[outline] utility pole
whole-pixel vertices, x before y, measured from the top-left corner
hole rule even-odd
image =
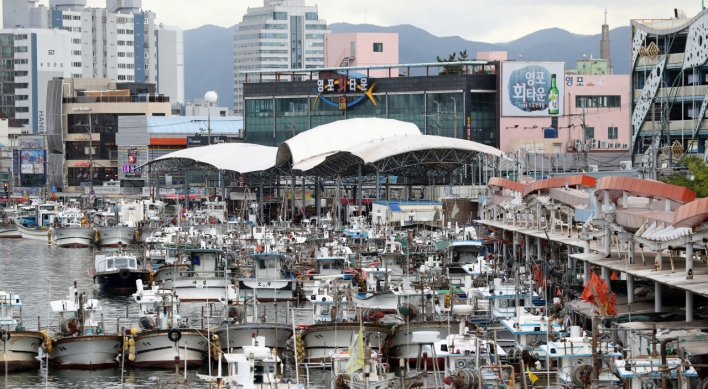
[[[90,110],[88,114],[89,116],[89,194],[88,199],[90,204],[92,195],[94,191],[93,182],[93,150],[92,131],[93,125],[92,118]]]

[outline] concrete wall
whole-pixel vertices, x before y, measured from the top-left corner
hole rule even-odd
[[[505,152],[516,151],[521,143],[545,142],[554,144],[558,142],[562,143],[561,152],[565,152],[574,145],[574,140],[578,138],[584,139],[584,132],[581,126],[583,109],[576,107],[576,96],[620,96],[620,106],[607,108],[585,108],[585,126],[594,128],[594,139],[608,141],[608,127],[618,127],[618,139],[611,141],[630,144],[630,119],[631,113],[630,102],[630,75],[565,75],[572,78],[572,85],[568,85],[566,78],[557,81],[565,83],[565,115],[558,118],[558,139],[544,141],[543,129],[552,125],[552,117],[501,117],[500,122],[500,149]],[[555,152],[546,147],[546,153]],[[578,77],[582,77],[582,83],[578,83]]]
[[[351,55],[351,47],[353,41],[355,50],[353,59],[351,59],[348,66],[362,66],[399,64],[399,41],[397,33],[349,33],[347,34],[333,34],[325,37],[325,67],[339,67],[343,58]],[[388,70],[371,70],[370,75],[374,77],[388,77]],[[383,43],[383,52],[374,52],[373,47],[374,43]],[[391,69],[391,76],[398,76],[398,71],[395,69]]]

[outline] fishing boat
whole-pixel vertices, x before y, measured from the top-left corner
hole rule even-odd
[[[265,346],[277,351],[285,350],[293,334],[292,326],[282,325],[277,322],[267,323],[265,319],[265,310],[259,318],[257,301],[252,296],[243,300],[227,302],[225,318],[214,332],[218,337],[220,347],[224,353],[238,353],[242,351],[244,346],[250,345],[252,337],[264,337],[264,343],[260,342],[261,346]]]
[[[572,326],[569,336],[562,337],[557,340],[539,346],[542,353],[539,359],[548,359],[549,370],[556,372],[557,384],[567,388],[584,388],[594,381],[601,386],[608,387],[621,387],[621,380],[612,372],[614,368],[610,361],[617,359],[624,359],[618,348],[606,341],[602,340],[593,341],[589,336],[583,334],[579,326]],[[599,365],[593,362],[593,343],[595,343],[595,361],[602,361]]]
[[[347,350],[342,350],[332,355],[331,367],[332,371],[331,389],[343,388],[360,389],[383,389],[399,387],[401,379],[393,373],[389,371],[388,364],[382,363],[380,355],[370,345],[366,345],[362,348],[364,353],[363,360],[363,366],[353,371],[347,370],[347,366],[352,358],[357,358],[357,355],[353,355]],[[358,333],[353,340],[356,348],[356,342],[363,341],[358,339]]]
[[[50,232],[49,228],[53,225],[59,212],[59,203],[51,201],[37,205],[35,213],[37,217],[31,218],[23,218],[20,224],[16,226],[23,239],[36,240],[46,242],[50,239]]]
[[[118,251],[103,251],[94,255],[94,268],[93,275],[94,284],[98,284],[101,289],[112,292],[123,293],[130,293],[136,291],[136,281],[140,280],[148,282],[150,277],[150,269],[140,266],[137,256],[125,254],[120,248]]]
[[[52,240],[54,244],[60,247],[71,248],[81,248],[92,247],[94,244],[95,240],[94,240],[96,232],[93,228],[82,227],[81,224],[70,223],[68,224],[62,224],[62,227],[55,228],[52,234]]]
[[[284,254],[270,253],[264,253],[262,254],[252,254],[251,257],[255,262],[253,278],[242,278],[238,280],[239,284],[239,289],[242,297],[248,294],[257,297],[258,301],[262,302],[285,301],[289,301],[293,300],[293,286],[295,280],[291,278],[283,278],[283,265],[286,258]]]
[[[117,225],[115,226],[98,228],[99,242],[100,246],[105,247],[115,247],[133,244],[135,239],[135,227]]]
[[[67,298],[50,302],[50,306],[53,312],[59,313],[60,317],[59,330],[53,335],[54,339],[50,342],[51,346],[46,346],[49,357],[50,364],[55,367],[67,369],[93,369],[118,367],[117,359],[122,342],[122,336],[104,334],[104,326],[97,322],[93,316],[102,309],[99,301],[78,292],[74,283]]]
[[[481,270],[484,271],[484,254],[485,248],[481,239],[473,239],[469,240],[460,240],[451,242],[448,248],[449,255],[448,260],[448,270],[451,275],[457,275],[461,276],[465,274],[470,274],[471,272],[475,272],[475,268],[480,267],[477,271]],[[469,265],[475,265],[479,265],[470,267]],[[467,269],[462,268],[467,265]]]
[[[8,293],[0,291],[0,373],[10,372],[15,371],[36,369],[40,367],[40,362],[37,358],[40,346],[45,339],[43,332],[25,330],[21,323],[16,316],[22,304],[20,297],[12,292]]]
[[[188,367],[198,367],[203,365],[208,351],[209,344],[207,332],[189,328],[186,318],[182,318],[177,312],[180,300],[168,290],[160,290],[155,286],[144,290],[142,282],[139,278],[136,282],[137,293],[133,294],[134,301],[138,304],[141,317],[138,321],[139,328],[131,329],[131,334],[128,338],[128,343],[134,345],[134,350],[129,349],[128,364],[135,367],[166,368],[173,368],[175,363],[175,356],[179,356],[180,362]]]
[[[362,308],[373,308],[378,309],[386,313],[395,313],[399,305],[404,302],[414,302],[410,300],[415,300],[420,303],[421,293],[406,287],[403,282],[394,284],[391,278],[394,270],[377,267],[362,268],[362,277],[353,279],[351,285],[359,288],[358,293],[352,293],[352,300],[357,307]],[[425,289],[422,294],[427,294],[432,293],[429,289]]]
[[[181,301],[210,301],[214,302],[221,301],[236,300],[239,295],[229,275],[230,271],[227,267],[226,252],[219,249],[205,248],[203,249],[186,249],[182,251],[188,257],[186,263],[160,266],[155,274],[155,280],[159,283],[161,288],[174,291]]]
[[[392,334],[387,341],[387,355],[389,363],[393,366],[398,366],[405,365],[414,366],[419,370],[423,369],[424,364],[430,371],[434,367],[433,363],[437,363],[438,368],[441,369],[444,362],[442,358],[433,359],[433,354],[426,348],[428,359],[422,362],[423,365],[418,365],[419,351],[419,345],[411,342],[411,338],[412,334],[418,331],[431,331],[438,332],[443,339],[451,333],[456,332],[459,326],[459,321],[455,320],[447,321],[424,321],[409,321],[399,324],[393,327]],[[408,311],[410,316],[410,306]]]
[[[226,375],[222,369],[222,363],[217,363],[217,375],[196,374],[198,378],[209,383],[211,388],[212,383],[218,388],[241,389],[299,389],[305,387],[298,383],[283,382],[282,377],[283,373],[281,359],[271,348],[263,346],[266,342],[266,338],[262,336],[254,336],[248,344],[243,346],[243,353],[219,353],[217,361],[226,363],[227,369]]]
[[[305,363],[330,363],[333,355],[343,350],[347,350],[354,336],[359,333],[360,325],[358,322],[334,322],[315,324],[305,327],[301,334],[303,345],[300,349],[304,352],[303,359]],[[386,338],[392,334],[392,326],[374,323],[376,317],[381,311],[369,310],[364,310],[361,315],[368,320],[362,324],[364,335],[374,349],[385,346]]]

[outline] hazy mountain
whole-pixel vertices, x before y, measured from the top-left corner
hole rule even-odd
[[[575,61],[582,58],[582,54],[599,58],[600,44],[600,34],[592,35],[579,35],[557,28],[543,29],[507,43],[489,43],[466,40],[460,37],[438,37],[412,25],[404,25],[385,27],[370,25],[354,25],[346,23],[334,23],[329,26],[334,33],[365,32],[394,32],[399,34],[399,57],[401,63],[412,63],[435,62],[437,56],[446,57],[451,53],[467,50],[469,58],[474,59],[478,51],[507,51],[510,59],[517,59],[520,54],[523,60],[536,61],[564,61],[567,67],[575,67]],[[210,25],[185,31],[185,96],[190,101],[202,97],[207,90],[214,89],[219,93],[221,106],[233,107],[233,31],[237,29],[238,25],[227,28]],[[611,55],[615,74],[629,74],[630,31],[628,25],[610,30],[611,48]]]

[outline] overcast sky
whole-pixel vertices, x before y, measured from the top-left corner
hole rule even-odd
[[[673,16],[673,8],[683,9],[690,18],[701,10],[701,0],[674,0],[670,2],[662,0],[493,0],[339,0],[306,0],[306,5],[318,5],[320,16],[329,23],[344,22],[355,24],[369,23],[384,26],[411,24],[438,36],[460,36],[466,39],[494,43],[510,41],[544,28],[557,27],[579,34],[598,34],[604,17],[604,10],[608,9],[608,23],[611,28],[629,24],[630,19],[668,18]],[[186,30],[209,24],[227,27],[237,24],[248,7],[261,7],[264,0],[143,0],[143,8],[156,12],[158,21],[168,25],[175,25]],[[88,0],[88,6],[105,7],[105,0]],[[48,0],[40,0],[41,3],[48,4]]]

